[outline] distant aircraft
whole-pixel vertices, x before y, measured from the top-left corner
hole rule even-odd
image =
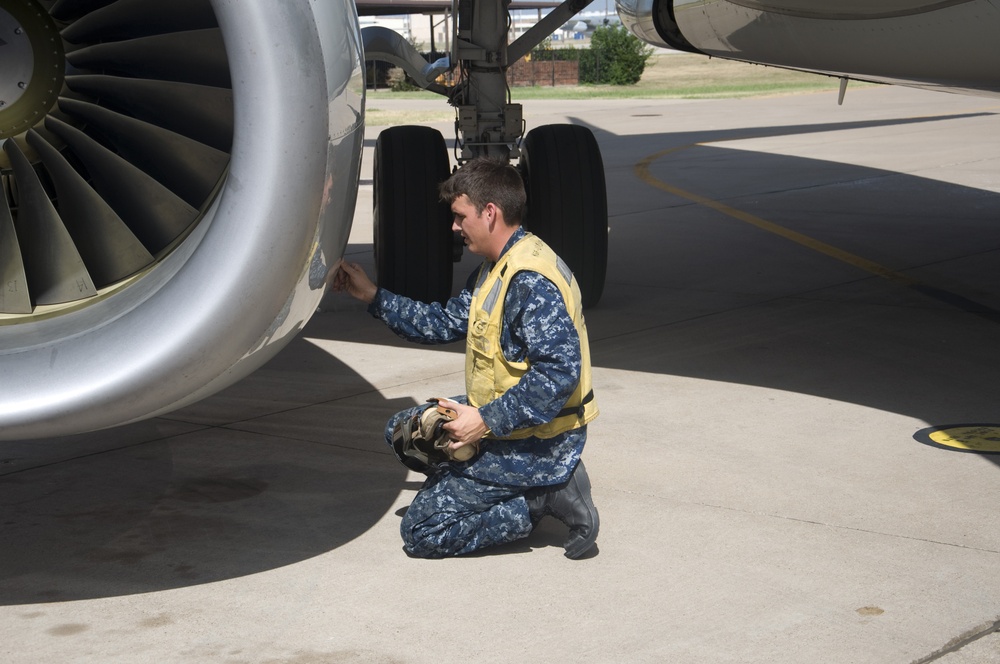
[[[504,70],[587,7],[588,0],[515,5],[552,8],[533,29],[508,44],[508,3],[502,0],[458,0],[447,2],[340,0],[240,0],[0,0],[0,381],[0,440],[36,438],[94,430],[156,416],[206,397],[245,376],[278,352],[305,325],[323,294],[328,271],[344,254],[356,200],[364,124],[364,61],[381,58],[402,67],[422,86],[443,94],[456,110],[458,162],[483,154],[516,160],[526,180],[532,214],[529,226],[557,247],[573,268],[591,305],[602,295],[607,247],[607,217],[602,160],[592,133],[580,126],[550,125],[525,134],[521,106],[510,102]],[[850,78],[988,95],[1000,94],[1000,6],[991,0],[619,0],[616,9],[629,30],[652,45]],[[422,127],[392,127],[378,138],[375,153],[375,248],[379,281],[390,288],[427,299],[445,297],[451,286],[455,245],[434,186],[450,172],[451,160],[441,133]],[[428,64],[400,36],[380,28],[358,29],[358,13],[453,12],[454,34],[448,59]]]
[[[590,35],[597,27],[605,27],[621,25],[621,19],[617,15],[613,16],[576,16],[561,27],[561,31]]]

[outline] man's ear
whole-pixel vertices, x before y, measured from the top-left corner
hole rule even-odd
[[[489,201],[484,207],[484,213],[487,217],[491,225],[498,220],[499,214],[499,210],[495,204]]]

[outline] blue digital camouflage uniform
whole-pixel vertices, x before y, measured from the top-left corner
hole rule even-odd
[[[405,550],[414,556],[435,558],[466,553],[488,546],[527,537],[532,528],[524,493],[529,488],[567,482],[580,459],[586,439],[586,426],[547,439],[483,440],[480,454],[466,463],[444,463],[426,481],[408,509],[400,527]],[[557,286],[536,272],[524,271],[514,276],[504,302],[501,348],[507,360],[528,362],[530,369],[514,387],[478,410],[495,436],[504,436],[517,429],[543,424],[554,418],[572,394],[580,378],[581,356],[579,337]],[[445,304],[423,303],[380,289],[368,310],[404,339],[426,344],[441,344],[465,340],[476,270],[463,291]],[[397,413],[386,425],[386,441],[390,444],[395,424],[429,406],[422,405]],[[519,228],[504,248],[503,254],[526,234]],[[467,404],[465,396],[454,397],[456,401]]]

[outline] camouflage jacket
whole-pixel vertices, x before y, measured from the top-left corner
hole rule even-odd
[[[516,429],[542,424],[553,419],[573,392],[579,379],[581,360],[579,337],[557,287],[538,273],[526,271],[514,276],[504,302],[501,348],[507,360],[528,362],[530,368],[515,387],[478,410],[494,435],[503,436]],[[469,462],[452,465],[454,469],[470,477],[502,485],[533,486],[556,484],[567,480],[578,462],[586,440],[586,426],[546,439],[531,437],[516,441],[488,439],[481,446],[481,454]],[[368,310],[402,338],[423,344],[443,344],[465,340],[470,306],[477,269],[470,277],[465,289],[446,303],[423,303],[380,289]],[[504,248],[504,253],[525,234],[519,228]],[[460,403],[468,403],[464,397],[458,397]]]

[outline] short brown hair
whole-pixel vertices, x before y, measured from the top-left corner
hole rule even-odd
[[[518,171],[505,160],[489,157],[479,157],[469,161],[439,186],[439,195],[441,200],[450,204],[464,194],[476,208],[477,213],[481,213],[487,203],[492,203],[501,210],[506,224],[512,226],[520,224],[523,218],[526,204],[526,194],[523,181]]]

